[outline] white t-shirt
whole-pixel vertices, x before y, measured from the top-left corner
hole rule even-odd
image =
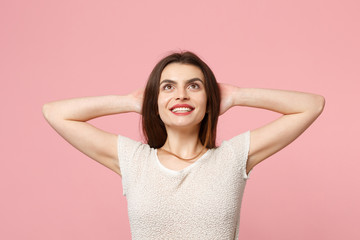
[[[151,148],[149,145],[118,135],[118,156],[122,177],[123,195],[127,197],[129,221],[133,240],[144,239],[199,239],[203,240],[210,239],[238,239],[241,203],[246,182],[249,177],[246,173],[246,166],[250,142],[250,130],[221,143],[218,148],[210,149],[194,163],[179,171],[169,169],[162,165],[157,156],[157,149]]]

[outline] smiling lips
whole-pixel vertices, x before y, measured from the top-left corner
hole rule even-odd
[[[177,104],[175,105],[171,108],[170,109],[171,112],[177,115],[187,115],[191,113],[194,109],[195,108],[187,104]]]

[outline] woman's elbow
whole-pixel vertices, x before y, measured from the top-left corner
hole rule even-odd
[[[48,110],[49,106],[48,108],[48,103],[45,103],[42,107],[42,113],[45,118],[47,118]]]
[[[45,103],[42,107],[42,113],[44,117],[48,122],[49,120],[50,119],[52,114],[51,115],[52,110],[51,103]]]
[[[314,98],[313,108],[315,112],[319,115],[322,113],[325,106],[326,100],[325,102],[325,97],[321,95],[315,95]]]

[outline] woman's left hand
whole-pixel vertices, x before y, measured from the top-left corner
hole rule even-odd
[[[220,91],[221,96],[220,109],[220,115],[224,114],[225,112],[233,106],[234,102],[233,94],[237,88],[237,87],[230,85],[222,83],[220,83],[218,84]]]

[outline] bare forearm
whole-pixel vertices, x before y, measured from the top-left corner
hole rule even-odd
[[[316,94],[293,91],[279,90],[273,89],[251,88],[237,88],[233,93],[233,105],[238,106],[244,106],[260,108],[266,109],[284,114],[291,114],[304,112],[309,111],[321,112],[324,106],[325,101],[323,97]]]
[[[133,112],[138,112],[138,107],[133,97],[129,95],[119,96],[121,95],[110,95],[106,96],[102,96],[88,97],[69,99],[51,102],[44,105],[43,108],[43,113],[46,119],[59,119],[66,120],[87,121],[94,118],[102,116],[120,113]]]

